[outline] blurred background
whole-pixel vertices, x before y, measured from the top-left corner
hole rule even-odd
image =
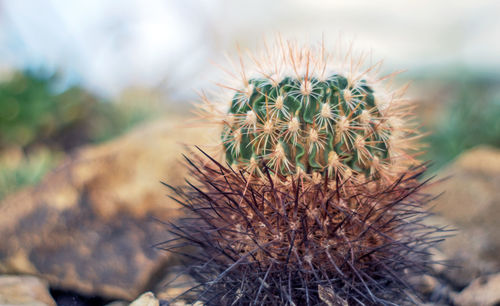
[[[223,52],[234,50],[236,44],[252,50],[266,35],[279,32],[287,37],[316,41],[324,36],[327,42],[334,42],[340,37],[355,41],[357,48],[372,50],[374,59],[385,59],[384,72],[406,69],[397,79],[401,83],[411,80],[410,96],[418,103],[424,130],[433,133],[425,140],[431,144],[425,158],[433,161],[437,170],[464,150],[480,144],[500,145],[500,41],[500,4],[497,0],[417,1],[346,1],[296,0],[287,1],[173,0],[71,0],[2,0],[0,4],[0,198],[26,184],[33,184],[69,152],[82,145],[105,141],[124,133],[137,123],[157,117],[164,112],[189,108],[196,99],[195,90],[213,86],[210,80],[218,71],[211,63],[223,61]]]
[[[251,50],[276,33],[302,41],[334,43],[339,39],[353,41],[356,48],[371,51],[374,62],[383,59],[382,75],[405,69],[395,80],[400,86],[411,80],[408,96],[414,100],[428,149],[422,159],[432,161],[431,171],[441,177],[452,173],[454,178],[438,186],[434,194],[447,190],[437,206],[445,219],[437,224],[452,224],[461,233],[436,253],[441,258],[457,259],[462,270],[442,269],[436,272],[447,281],[428,279],[424,294],[440,305],[499,305],[500,295],[489,301],[468,300],[467,288],[491,283],[478,278],[497,273],[492,292],[500,293],[500,222],[500,38],[500,1],[496,0],[341,0],[37,0],[0,0],[0,210],[0,304],[8,303],[1,299],[12,290],[13,281],[3,274],[37,275],[50,289],[46,305],[69,305],[102,305],[115,300],[130,301],[149,289],[165,300],[182,292],[169,285],[170,267],[176,262],[167,254],[151,247],[166,239],[164,227],[150,218],[162,219],[179,216],[178,206],[167,198],[159,180],[181,185],[184,171],[178,164],[183,148],[179,142],[202,143],[205,130],[179,128],[198,99],[196,90],[212,88],[221,71],[212,63],[226,63],[224,52],[234,53],[237,45]],[[34,284],[21,278],[19,285]],[[35,291],[29,287],[26,296]],[[492,298],[481,293],[475,296]]]

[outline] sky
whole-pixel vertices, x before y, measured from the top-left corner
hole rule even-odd
[[[334,42],[339,35],[354,40],[357,46],[371,50],[376,57],[385,59],[387,69],[406,69],[414,71],[462,66],[477,70],[500,71],[500,1],[494,0],[406,0],[339,0],[256,0],[250,1],[226,0],[0,0],[0,71],[28,68],[62,72],[68,84],[77,83],[103,96],[116,96],[125,88],[132,86],[153,87],[183,97],[192,95],[195,89],[206,86],[214,73],[214,63],[222,62],[224,51],[232,52],[237,44],[252,49],[264,37],[279,32],[288,37],[314,41],[323,37]]]

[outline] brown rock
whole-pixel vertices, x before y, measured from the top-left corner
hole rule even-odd
[[[45,306],[55,306],[56,304],[48,291],[48,286],[44,281],[32,276],[0,276],[0,305],[6,305]]]
[[[457,306],[469,306],[478,305],[487,306],[498,305],[500,302],[500,274],[497,274],[486,277],[482,277],[473,281],[470,285],[461,292],[454,296],[454,301]]]
[[[432,189],[436,192],[442,191],[446,192],[435,202],[436,206],[435,210],[444,219],[440,224],[448,224],[457,229],[456,236],[447,239],[440,247],[446,258],[458,268],[447,268],[442,271],[458,287],[464,287],[472,280],[482,275],[500,270],[500,230],[500,150],[486,147],[480,147],[464,153],[449,167],[444,171],[443,176],[452,176]]]
[[[87,147],[75,153],[54,172],[46,176],[39,185],[10,196],[0,203],[0,273],[26,273],[38,275],[48,280],[52,286],[77,291],[85,294],[132,300],[150,287],[156,276],[169,262],[169,256],[164,252],[156,250],[153,245],[168,238],[164,225],[153,220],[153,216],[162,221],[179,215],[177,204],[166,196],[167,190],[160,184],[162,180],[174,185],[181,182],[185,173],[180,163],[184,149],[181,143],[194,143],[200,141],[200,130],[184,128],[182,120],[170,118],[141,127],[113,141],[101,145]]]

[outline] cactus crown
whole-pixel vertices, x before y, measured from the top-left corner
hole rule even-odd
[[[331,54],[326,53],[323,45],[316,49],[300,47],[290,42],[286,44],[279,40],[272,48],[267,47],[260,59],[251,55],[255,68],[247,70],[240,57],[241,69],[239,79],[230,71],[231,79],[237,84],[219,85],[231,95],[222,104],[229,102],[229,109],[223,110],[214,106],[218,101],[211,101],[205,96],[202,108],[208,116],[223,125],[221,139],[226,162],[234,168],[243,169],[252,175],[263,176],[262,167],[266,166],[277,176],[284,178],[297,175],[312,179],[323,176],[349,178],[359,181],[375,178],[389,178],[399,174],[413,160],[407,152],[413,145],[411,141],[413,132],[407,123],[408,114],[401,91],[386,91],[372,74],[378,64],[360,72],[364,56],[355,60],[351,53],[337,61]]]

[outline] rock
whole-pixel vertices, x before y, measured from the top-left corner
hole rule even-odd
[[[129,305],[130,306],[159,306],[160,304],[159,300],[156,298],[152,292],[148,292],[144,293],[138,298]]]
[[[55,306],[56,304],[49,292],[46,282],[32,276],[0,276],[0,305],[12,306],[16,305],[37,306]]]
[[[498,305],[500,302],[500,274],[496,274],[485,277],[482,277],[475,280],[467,287],[463,291],[458,294],[454,296],[454,301],[457,306],[467,306],[478,305],[487,306]]]
[[[99,145],[86,147],[75,153],[39,184],[7,197],[0,205],[0,273],[23,273],[37,275],[49,281],[51,287],[78,292],[87,295],[97,295],[112,299],[132,300],[151,286],[173,259],[165,252],[155,249],[153,245],[169,238],[164,225],[154,219],[166,220],[179,215],[178,205],[166,196],[167,191],[160,181],[175,185],[181,182],[185,173],[180,163],[184,149],[182,143],[196,143],[204,133],[197,129],[187,129],[179,118],[175,119],[170,118],[143,126],[113,141]]]
[[[436,194],[442,191],[446,192],[434,202],[436,211],[443,219],[440,223],[444,225],[449,225],[457,229],[456,236],[447,239],[440,246],[441,251],[454,267],[443,269],[443,272],[456,288],[463,288],[474,279],[487,273],[500,272],[500,234],[500,199],[500,150],[486,147],[480,147],[464,153],[449,167],[445,170],[441,176],[451,176],[446,180],[431,188],[431,192]]]

